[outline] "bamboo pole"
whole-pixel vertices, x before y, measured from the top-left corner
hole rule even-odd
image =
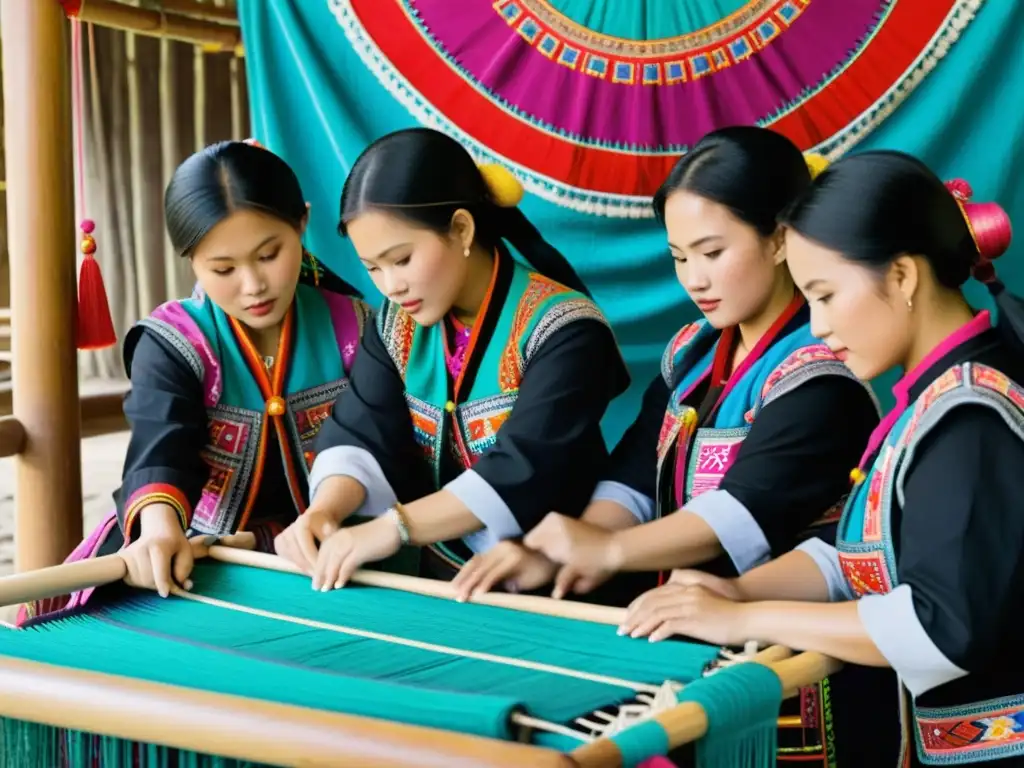
[[[0,27],[3,37],[3,87],[8,194],[7,199],[11,277],[13,345],[13,413],[28,435],[22,453],[16,458],[16,567],[22,571],[59,564],[82,538],[82,508],[76,330],[76,244],[74,222],[69,60],[67,54],[66,23],[59,3],[39,0],[0,0]]]
[[[265,764],[302,767],[352,765],[386,768],[413,765],[443,768],[522,768],[569,768],[573,761],[554,750],[446,731],[240,697],[21,660],[0,656],[0,716],[63,728]]]
[[[239,24],[236,8],[227,5],[223,3],[218,3],[214,6],[190,0],[153,0],[149,2],[144,1],[143,5],[155,5],[157,9],[203,20],[238,26]]]
[[[819,653],[806,652],[778,661],[765,656],[747,663],[762,663],[774,670],[782,683],[784,699],[795,695],[800,688],[813,684],[838,671],[841,667],[841,662]],[[669,738],[669,748],[673,749],[701,738],[707,733],[709,723],[707,714],[697,702],[685,702],[653,718],[662,726]],[[617,745],[608,739],[599,739],[577,748],[570,755],[580,768],[620,768],[623,764],[623,757]]]
[[[127,5],[111,0],[82,0],[77,16],[81,21],[147,36],[173,39],[218,50],[241,52],[241,32],[239,27],[199,19],[179,14]],[[208,10],[215,10],[211,5]]]

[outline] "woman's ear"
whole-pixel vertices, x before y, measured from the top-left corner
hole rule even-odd
[[[887,278],[891,289],[899,296],[909,309],[913,307],[913,302],[921,281],[921,269],[918,258],[904,254],[899,256],[891,263]]]
[[[306,209],[306,213],[301,220],[298,230],[298,232],[300,239],[304,236],[309,220],[310,212],[311,208],[311,204],[307,202],[305,205]]]
[[[781,226],[777,226],[775,230],[769,237],[769,246],[772,256],[774,265],[778,266],[785,262],[786,258],[785,243],[785,228]]]
[[[470,249],[475,239],[475,221],[472,215],[468,210],[460,208],[453,213],[450,226],[450,232],[456,246],[464,253]]]

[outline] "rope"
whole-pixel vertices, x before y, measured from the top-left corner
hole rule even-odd
[[[344,634],[380,641],[457,657],[470,658],[488,662],[537,671],[631,689],[638,692],[657,693],[661,686],[579,671],[552,665],[428,643],[365,630],[276,613],[196,594],[173,588],[172,592],[175,596],[196,602],[271,619]]]

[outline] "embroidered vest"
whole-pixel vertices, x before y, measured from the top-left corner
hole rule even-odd
[[[208,417],[209,440],[201,456],[209,468],[209,476],[192,516],[191,532],[221,534],[243,529],[258,493],[265,462],[264,447],[270,427],[266,403],[257,383],[255,367],[261,365],[238,341],[227,316],[210,301],[197,297],[165,303],[140,322],[174,346],[202,384]],[[279,441],[291,497],[299,513],[306,509],[305,492],[313,459],[312,445],[323,421],[330,416],[336,398],[347,386],[347,377],[367,319],[372,317],[372,309],[363,301],[302,284],[297,287],[293,308],[290,354],[287,361],[288,368],[284,388],[286,440]]]
[[[681,329],[667,346],[662,358],[661,374],[671,389],[677,369],[686,371],[673,390],[663,420],[657,446],[657,516],[668,514],[703,493],[717,488],[736,457],[759,412],[767,405],[809,379],[823,375],[840,375],[855,379],[851,371],[812,335],[806,323],[778,340],[731,387],[716,413],[713,426],[697,428],[698,411],[683,402],[709,373],[714,357],[719,331],[702,319]],[[842,506],[840,502],[832,510],[824,511],[820,524],[838,519]],[[675,448],[675,461],[668,465],[667,459]]]
[[[1020,438],[1024,440],[1024,390],[999,371],[979,364],[965,363],[949,368],[922,393],[913,408],[908,408],[894,424],[867,476],[850,496],[842,516],[836,541],[841,566],[851,587],[858,596],[889,593],[899,585],[891,523],[892,499],[904,504],[904,482],[917,446],[951,409],[966,403],[982,405],[998,411]],[[911,705],[917,754],[923,764],[938,765],[985,761],[1024,755],[1024,736],[1017,729],[997,728],[1000,718],[1024,718],[1024,696],[933,709]],[[900,709],[905,733],[910,724],[905,705]],[[905,753],[909,745],[905,743],[901,751]]]
[[[459,391],[458,402],[452,399],[455,385],[446,369],[444,323],[422,328],[396,304],[387,301],[377,317],[379,332],[405,386],[405,394],[417,442],[432,471],[435,488],[441,488],[442,451],[450,451],[458,466],[469,468],[495,443],[500,429],[515,408],[519,386],[533,356],[554,333],[570,323],[590,318],[608,324],[600,310],[588,297],[514,263],[507,295],[487,338],[476,339],[468,354],[480,361],[468,392]],[[442,545],[435,545],[434,551],[457,566],[463,561]],[[483,324],[479,317],[474,332]],[[488,319],[495,310],[488,307]]]

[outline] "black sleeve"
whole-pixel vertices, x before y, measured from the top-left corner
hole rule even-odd
[[[821,375],[803,384],[766,405],[756,418],[734,461],[722,479],[719,489],[727,492],[749,512],[764,534],[775,557],[792,549],[798,542],[799,534],[820,518],[850,490],[850,470],[856,467],[879,418],[875,405],[863,384],[851,378],[837,375]]]
[[[431,493],[434,489],[426,462],[415,441],[412,421],[405,395],[405,386],[380,336],[375,323],[365,328],[351,371],[348,388],[340,394],[328,419],[323,422],[315,443],[315,452],[319,454],[331,448],[345,446],[361,448],[370,453],[380,466],[385,478],[398,499],[410,501]]]
[[[475,464],[474,469],[503,500],[523,531],[529,531],[551,510],[568,511],[555,505],[567,497],[564,485],[585,485],[576,496],[589,498],[596,480],[607,468],[607,452],[599,424],[610,403],[628,385],[628,377],[613,334],[608,327],[595,321],[581,320],[570,324],[552,334],[530,361],[520,384],[518,398],[508,419],[499,430],[496,442]]]
[[[659,374],[652,381],[644,393],[638,417],[625,432],[611,455],[610,470],[603,479],[625,485],[653,500],[656,494],[657,447],[659,436],[671,393],[663,377]]]
[[[124,412],[131,431],[120,488],[114,493],[119,523],[127,541],[137,536],[137,512],[149,501],[164,501],[180,508],[179,512],[188,522],[210,473],[201,456],[207,437],[207,415],[200,381],[184,359],[171,346],[147,329],[137,326],[130,331],[125,342],[125,355],[131,386],[124,402]]]
[[[989,407],[971,404],[956,407],[920,442],[906,475],[897,567],[899,582],[911,586],[914,610],[926,634],[952,663],[969,672],[990,664],[993,651],[1016,621],[1010,617],[1021,610],[1024,574],[1021,567],[1024,550],[1024,515],[1021,510],[1021,476],[1024,471],[1024,441],[1012,432],[1000,415]]]

